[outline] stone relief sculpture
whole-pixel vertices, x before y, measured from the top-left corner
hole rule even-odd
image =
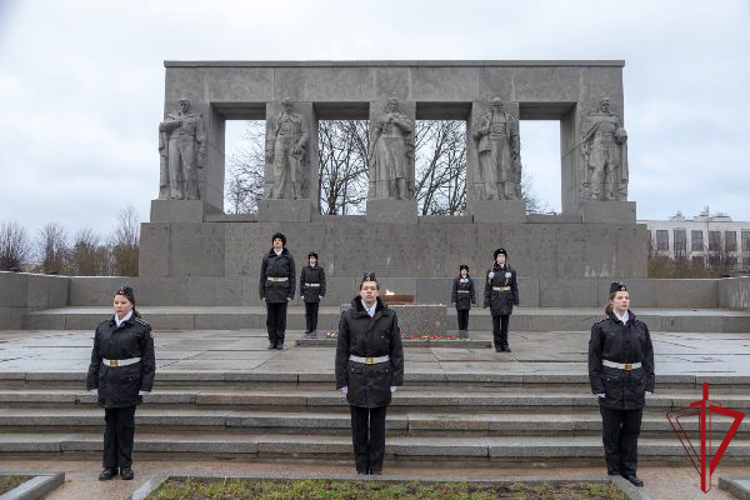
[[[190,100],[182,98],[178,103],[179,108],[176,112],[168,114],[166,118],[159,126],[160,178],[160,188],[159,199],[188,200],[196,200],[201,199],[200,189],[203,183],[201,172],[206,163],[206,144],[205,127],[201,112],[192,112]]]
[[[304,164],[310,137],[309,128],[304,118],[300,114],[292,112],[292,100],[287,97],[282,100],[283,110],[274,117],[270,127],[266,145],[266,162],[272,166],[272,183],[268,197],[274,199],[297,199],[301,197],[302,168]]]
[[[369,199],[391,199],[408,200],[414,197],[414,189],[410,166],[411,160],[414,156],[412,136],[414,129],[413,124],[406,114],[399,111],[399,101],[394,98],[390,98],[384,108],[385,112],[374,121],[370,155],[369,174]]]
[[[604,97],[600,101],[598,109],[591,111],[584,119],[581,126],[582,182],[580,191],[581,199],[602,200],[627,200],[628,181],[629,177],[627,157],[627,133],[623,127],[620,117],[610,111],[610,101],[608,97]]]
[[[503,101],[499,98],[493,98],[490,111],[483,114],[476,123],[472,137],[477,143],[479,174],[475,182],[477,188],[477,198],[488,200],[510,200],[521,199],[521,179],[520,138],[517,120],[503,110]]]

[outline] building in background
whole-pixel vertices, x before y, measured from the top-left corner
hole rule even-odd
[[[722,213],[711,214],[707,206],[703,211],[691,219],[686,217],[679,211],[667,221],[651,220],[641,220],[637,222],[647,225],[650,237],[650,244],[649,248],[651,257],[667,257],[673,260],[686,260],[714,267],[722,266],[732,270],[750,270],[750,221],[734,221],[728,214]]]

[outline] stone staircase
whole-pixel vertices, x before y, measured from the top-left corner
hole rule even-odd
[[[599,463],[602,459],[599,407],[590,393],[585,375],[461,373],[438,376],[428,373],[407,373],[404,387],[395,396],[388,415],[387,460],[494,465],[510,463],[540,465],[564,462]],[[218,459],[351,462],[351,444],[348,409],[342,395],[334,390],[331,372],[281,373],[176,372],[159,371],[155,390],[137,412],[136,458],[190,459],[196,456]],[[21,457],[57,453],[64,458],[98,457],[102,448],[103,411],[96,406],[94,397],[82,389],[84,374],[77,372],[39,372],[4,376],[0,399],[0,457]],[[685,466],[689,461],[666,416],[667,411],[688,406],[701,397],[700,382],[711,381],[711,398],[734,410],[750,412],[750,394],[747,377],[697,377],[693,375],[671,375],[662,377],[644,415],[639,450],[640,460]],[[721,462],[750,463],[750,422],[745,420]],[[714,450],[729,427],[729,420],[713,415]],[[683,422],[693,444],[699,443],[697,416]]]

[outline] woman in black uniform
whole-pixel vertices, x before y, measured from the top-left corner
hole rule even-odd
[[[468,333],[469,313],[472,304],[476,304],[475,290],[472,278],[469,275],[469,267],[463,263],[460,267],[460,275],[454,279],[451,297],[451,302],[455,303],[457,314],[459,334],[459,338],[468,338]]]
[[[153,336],[150,325],[142,319],[136,310],[133,288],[124,284],[114,295],[114,315],[100,323],[96,329],[87,380],[87,390],[97,395],[99,405],[104,407],[106,427],[104,437],[103,468],[98,480],[108,480],[114,478],[119,471],[122,480],[133,480],[132,455],[135,425],[134,420],[136,405],[142,403],[143,397],[151,391],[155,374],[155,360]]]
[[[643,481],[637,477],[637,444],[646,394],[653,394],[655,384],[654,355],[649,330],[646,324],[638,320],[630,309],[630,298],[626,285],[621,282],[612,282],[605,312],[606,318],[593,325],[589,345],[589,373],[592,392],[598,396],[602,418],[603,443],[608,474],[622,476],[636,486],[643,486]]]
[[[485,284],[485,293],[484,308],[490,307],[493,323],[493,333],[494,345],[496,352],[511,352],[508,340],[508,330],[509,320],[514,305],[519,305],[519,294],[516,271],[510,267],[507,261],[507,251],[503,248],[499,248],[494,253],[494,263],[492,268],[487,272]]]
[[[326,282],[324,270],[318,259],[318,254],[311,251],[308,255],[308,264],[302,268],[300,279],[300,296],[305,305],[306,321],[306,335],[317,331],[319,305],[326,293]]]

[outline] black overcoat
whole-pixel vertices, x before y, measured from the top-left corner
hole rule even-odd
[[[323,265],[322,267],[319,262],[314,268],[309,265],[303,267],[300,278],[300,296],[304,297],[304,301],[310,303],[315,303],[320,301],[320,296],[324,297],[326,293],[326,280]],[[320,286],[308,286],[311,284],[317,284]]]
[[[508,265],[502,266],[494,264],[492,268],[486,272],[484,307],[490,307],[492,316],[512,315],[513,305],[519,305],[519,294],[516,271]],[[502,288],[502,290],[497,290],[497,288]]]
[[[451,296],[451,302],[455,304],[456,310],[470,310],[472,304],[476,304],[475,289],[473,281],[471,277],[467,275],[466,279],[459,276],[454,279]]]
[[[296,275],[295,264],[294,260],[290,252],[284,247],[281,253],[278,257],[272,248],[263,258],[261,265],[259,285],[259,290],[260,298],[268,303],[283,303],[294,298],[295,294]],[[276,281],[268,280],[269,277],[276,278],[287,278],[287,281]]]
[[[606,398],[599,398],[600,405],[610,409],[629,410],[641,408],[645,406],[645,391],[654,392],[655,380],[653,347],[647,325],[637,319],[633,313],[629,311],[629,319],[625,325],[612,313],[609,317],[594,324],[591,331],[588,361],[591,389],[594,394],[605,394]],[[603,366],[602,361],[606,360],[618,363],[642,363],[642,367],[629,371]]]
[[[350,405],[370,408],[386,406],[391,402],[390,386],[401,386],[403,382],[404,366],[404,356],[396,312],[378,298],[375,316],[371,318],[365,310],[360,297],[352,299],[351,308],[343,313],[340,321],[335,364],[337,389],[348,386],[347,399]],[[369,357],[391,356],[389,362],[369,365],[349,360],[350,355]]]
[[[98,403],[105,408],[119,408],[132,406],[143,402],[138,391],[151,392],[155,374],[155,358],[153,337],[151,326],[140,318],[131,317],[117,327],[114,317],[101,322],[96,329],[86,385],[88,390],[98,389]],[[112,367],[103,364],[102,359],[121,360],[140,357],[140,362],[126,366]]]

